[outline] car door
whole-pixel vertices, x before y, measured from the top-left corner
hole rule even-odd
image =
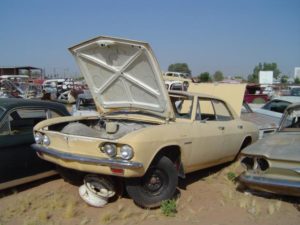
[[[223,147],[224,139],[223,135],[224,131],[221,124],[216,120],[215,110],[213,106],[212,99],[206,98],[198,98],[197,103],[196,114],[195,119],[192,124],[191,134],[192,138],[192,154],[190,154],[189,167],[195,170],[207,167],[213,165],[217,164],[222,156],[220,155],[220,151]]]
[[[226,104],[226,103],[220,100],[214,99],[212,102],[215,111],[217,123],[218,123],[218,127],[222,130],[222,134],[223,140],[222,146],[219,150],[218,148],[218,153],[220,158],[226,160],[226,158],[234,158],[235,156],[238,152],[240,148],[241,141],[244,127],[243,129],[242,121],[238,120],[235,120],[232,114]]]

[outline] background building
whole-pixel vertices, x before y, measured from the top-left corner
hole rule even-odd
[[[294,74],[294,78],[300,78],[300,67],[295,67]]]

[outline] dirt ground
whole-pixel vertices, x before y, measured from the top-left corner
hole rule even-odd
[[[239,174],[241,170],[238,163],[216,167],[188,175],[186,179],[181,181],[178,189],[177,212],[174,217],[168,217],[163,214],[160,208],[152,210],[142,209],[135,205],[133,201],[129,198],[125,194],[102,208],[92,208],[82,201],[78,193],[78,187],[68,184],[58,177],[29,184],[0,193],[0,225],[41,225],[45,224],[54,225],[77,225],[111,224],[132,225],[136,224],[151,225],[155,224],[166,225],[189,224],[222,225],[250,225],[254,224],[275,225],[300,225],[300,201],[296,198],[277,196],[269,194],[263,194],[246,192],[237,190],[237,185],[227,177],[229,172],[232,175]]]

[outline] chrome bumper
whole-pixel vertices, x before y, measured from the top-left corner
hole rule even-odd
[[[143,163],[135,162],[119,159],[102,158],[94,157],[83,155],[69,153],[61,152],[51,148],[45,147],[41,145],[37,144],[32,144],[31,147],[40,155],[44,154],[65,160],[73,161],[98,165],[111,167],[115,168],[119,168],[126,169],[126,168],[131,169],[138,169],[143,167]]]
[[[300,196],[300,182],[298,181],[290,181],[286,180],[274,179],[256,176],[248,175],[244,173],[239,176],[239,180],[248,187],[257,190],[270,192],[280,194],[287,195]]]

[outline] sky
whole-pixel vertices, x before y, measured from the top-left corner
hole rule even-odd
[[[194,76],[206,71],[212,74],[219,69],[227,76],[234,76],[241,75],[245,77],[252,73],[253,69],[259,62],[276,63],[284,75],[293,76],[295,67],[300,67],[300,0],[149,0],[145,1],[139,0],[47,0],[0,0],[0,67],[21,66],[31,66],[44,68],[47,74],[59,73],[68,74],[80,74],[74,59],[68,51],[69,47],[100,35],[111,36],[144,41],[150,44],[156,56],[163,71],[167,71],[169,65],[175,63],[187,63]]]

